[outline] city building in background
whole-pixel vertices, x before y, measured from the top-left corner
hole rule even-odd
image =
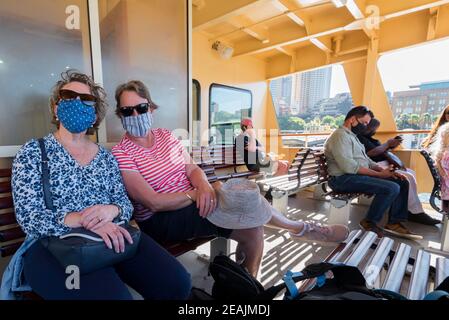
[[[353,104],[351,95],[349,91],[336,93],[331,98],[331,89],[333,81],[346,81],[342,76],[334,78],[335,68],[343,68],[340,66],[332,66],[307,72],[297,73],[281,78],[275,79],[270,82],[270,90],[280,129],[283,133],[302,133],[327,132],[340,126],[344,120],[344,116],[349,110]]]
[[[449,103],[449,80],[439,81],[427,82],[416,85],[410,85],[411,90],[394,92],[392,102],[392,110],[399,130],[408,129],[430,129],[435,120]]]

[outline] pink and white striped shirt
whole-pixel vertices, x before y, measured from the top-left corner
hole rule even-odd
[[[183,155],[185,150],[181,143],[169,130],[163,129],[154,129],[152,132],[154,136],[154,145],[149,149],[135,144],[126,136],[111,150],[117,160],[121,171],[134,171],[140,173],[147,183],[158,193],[172,193],[189,191],[194,189],[187,177],[185,159]],[[141,222],[151,217],[153,213],[141,204],[132,201],[135,209],[134,216],[137,221]]]

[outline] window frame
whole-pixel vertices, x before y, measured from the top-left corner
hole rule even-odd
[[[201,121],[202,112],[201,90],[202,89],[201,86],[200,82],[196,79],[192,79],[192,86],[195,86],[197,90],[196,98],[198,103],[197,107],[198,107],[197,113],[198,117],[198,121]],[[193,119],[193,110],[194,106],[192,102],[192,117],[191,121],[189,118],[189,123],[195,121],[197,120]],[[190,114],[189,117],[190,119]]]
[[[250,106],[248,114],[248,117],[252,117],[254,99],[253,98],[253,94],[251,90],[238,87],[235,87],[227,85],[216,83],[212,83],[209,87],[209,98],[208,119],[208,123],[209,139],[211,138],[212,114],[212,90],[215,88],[222,88],[245,93],[249,93],[250,95]]]

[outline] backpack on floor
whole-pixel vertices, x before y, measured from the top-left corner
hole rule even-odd
[[[211,274],[215,281],[212,288],[212,298],[219,300],[242,299],[254,300],[257,299],[265,290],[261,283],[248,272],[246,268],[232,260],[231,258],[225,255],[217,255],[210,264],[209,269],[209,273]]]

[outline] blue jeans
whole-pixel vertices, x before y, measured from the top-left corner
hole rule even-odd
[[[396,179],[382,179],[361,175],[347,174],[336,177],[334,176],[329,179],[329,185],[335,192],[362,193],[373,194],[374,198],[366,216],[366,220],[376,223],[380,222],[386,210],[390,207],[388,224],[407,221],[408,217],[408,194],[409,186],[408,181]]]
[[[68,276],[63,268],[47,249],[42,246],[38,240],[24,255],[24,274],[33,291],[46,300],[129,300],[133,299],[125,283],[133,288],[146,299],[157,300],[182,300],[188,298],[191,288],[191,276],[176,259],[147,235],[142,234],[137,254],[132,258],[116,265],[80,276],[80,290],[67,290],[65,283]]]

